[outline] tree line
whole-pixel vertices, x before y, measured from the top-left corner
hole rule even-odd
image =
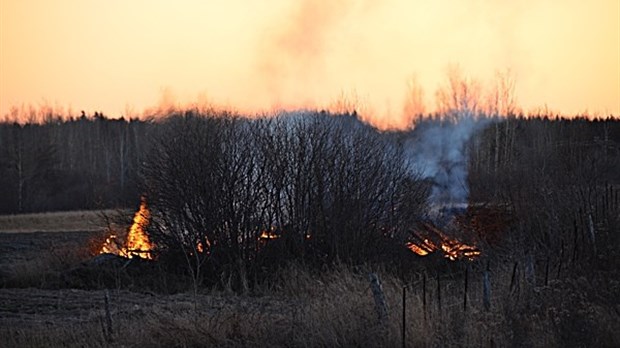
[[[501,202],[509,206],[513,224],[501,237],[505,255],[520,261],[528,259],[540,260],[561,265],[587,259],[599,265],[620,265],[620,255],[618,251],[620,226],[620,123],[617,119],[589,120],[584,118],[566,119],[543,117],[533,118],[510,118],[490,125],[470,145],[470,169],[468,179],[471,191],[470,202]]]
[[[415,256],[403,247],[416,223],[427,218],[436,178],[426,176],[414,153],[422,151],[414,140],[430,129],[453,128],[463,114],[472,117],[471,107],[417,119],[409,130],[380,131],[359,120],[355,114],[334,115],[324,112],[285,113],[269,117],[250,118],[224,112],[201,113],[191,109],[156,120],[107,119],[102,115],[66,120],[53,119],[37,124],[0,123],[0,214],[58,210],[131,207],[144,195],[152,212],[148,231],[162,260],[191,274],[196,282],[221,283],[225,274],[240,287],[246,287],[248,279],[257,279],[264,270],[287,259],[317,265],[381,261],[402,262],[402,255]],[[470,204],[466,224],[478,238],[484,257],[496,256],[524,263],[546,258],[546,265],[589,260],[601,265],[618,265],[618,247],[620,174],[620,122],[613,119],[602,120],[484,116],[474,115],[484,124],[466,142],[466,183]],[[492,227],[494,217],[475,212],[482,206],[501,207],[510,217],[509,225]],[[450,172],[452,163],[437,162]]]
[[[22,124],[14,123],[0,123],[0,213],[5,214],[65,210],[112,208],[132,206],[139,193],[137,184],[140,170],[140,164],[147,150],[149,130],[153,127],[152,123],[138,120],[110,119],[98,114],[95,118],[83,117],[63,121],[59,119],[50,118],[46,122]]]

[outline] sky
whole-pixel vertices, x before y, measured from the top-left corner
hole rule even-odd
[[[503,72],[515,81],[514,97],[523,111],[549,110],[569,116],[586,112],[603,116],[620,114],[620,0],[416,0],[207,0],[106,0],[0,0],[0,116],[7,114],[11,107],[46,105],[91,113],[98,110],[110,116],[137,115],[159,105],[213,105],[251,114],[279,109],[324,108],[345,103],[352,104],[376,124],[399,126],[406,117],[403,111],[413,84],[419,91],[427,112],[436,108],[436,91],[446,85],[448,72],[458,69],[463,76],[478,83],[484,93],[489,93],[497,72]]]

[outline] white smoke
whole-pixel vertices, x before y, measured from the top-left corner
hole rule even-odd
[[[432,183],[432,189],[430,199],[431,203],[438,204],[463,204],[468,202],[469,190],[467,181],[468,171],[468,145],[473,136],[491,121],[487,118],[476,118],[468,115],[448,121],[424,120],[417,124],[407,145],[411,169],[415,172],[421,174],[422,178],[429,179]]]

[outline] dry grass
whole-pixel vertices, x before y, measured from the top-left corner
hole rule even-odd
[[[339,266],[317,274],[301,266],[290,266],[274,274],[269,280],[255,286],[249,293],[237,294],[229,289],[217,290],[203,289],[195,298],[191,291],[170,295],[128,290],[122,285],[109,291],[112,326],[112,341],[106,339],[105,290],[82,290],[63,288],[59,278],[88,258],[88,243],[98,234],[90,232],[2,233],[0,239],[0,347],[239,347],[393,347],[402,345],[402,302],[403,280],[394,276],[392,271],[380,267],[362,266],[357,267]],[[436,273],[423,275],[423,268],[407,277],[406,338],[407,347],[463,347],[521,346],[542,347],[567,346],[620,346],[620,283],[617,271],[565,269],[561,277],[551,277],[546,286],[540,273],[536,284],[528,284],[521,268],[511,290],[512,265],[495,264],[491,269],[491,307],[488,311],[483,307],[481,265],[472,263],[468,274],[467,309],[463,309],[464,287],[463,268],[448,267],[440,281],[441,297],[437,293]],[[388,321],[379,323],[368,279],[369,272],[376,272],[381,278],[389,309]]]
[[[79,211],[57,212],[10,215],[0,215],[0,233],[5,232],[21,233],[42,232],[55,232],[59,231],[63,232],[80,231],[99,231],[107,227],[107,223],[105,216],[111,216],[119,213],[114,210],[102,210],[100,211]],[[126,214],[132,214],[127,211]]]
[[[382,340],[378,333],[371,300],[365,292],[366,282],[362,279],[350,275],[340,278],[342,282],[326,287],[317,287],[320,296],[309,295],[315,291],[304,292],[298,296],[288,296],[278,292],[255,295],[236,295],[226,292],[216,292],[198,295],[195,309],[193,295],[183,294],[165,296],[140,294],[123,291],[110,291],[113,325],[113,346],[159,346],[163,347],[208,346],[344,346],[375,346]],[[104,291],[59,290],[55,291],[0,289],[0,300],[7,304],[0,316],[0,336],[5,347],[72,346],[97,347],[107,345],[102,328],[104,316]],[[359,294],[351,293],[351,289],[360,290]]]
[[[300,267],[289,267],[278,274],[279,282],[258,288],[247,294],[234,294],[229,291],[206,291],[195,297],[189,293],[170,295],[147,294],[120,290],[110,291],[110,309],[112,320],[112,341],[108,344],[104,334],[105,320],[104,291],[19,289],[0,289],[0,302],[4,304],[0,311],[0,345],[4,347],[46,347],[50,346],[91,347],[111,346],[116,347],[197,347],[206,346],[229,347],[349,347],[353,346],[374,347],[401,346],[402,282],[381,270],[376,270],[382,279],[385,294],[389,304],[389,317],[384,326],[379,322],[366,275],[370,269],[353,269],[342,266],[321,274],[313,274]],[[472,277],[467,313],[462,306],[463,290],[457,286],[458,280],[446,280],[442,286],[442,309],[439,309],[432,281],[427,281],[427,306],[424,310],[421,282],[416,280],[409,283],[406,333],[408,347],[484,346],[612,346],[620,344],[619,308],[589,293],[601,284],[591,284],[581,278],[552,281],[548,286],[528,286],[521,284],[517,293],[501,289],[502,273],[497,273],[493,288],[490,311],[483,310],[481,296],[481,282]]]

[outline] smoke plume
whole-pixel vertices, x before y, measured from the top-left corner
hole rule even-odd
[[[487,118],[477,118],[467,115],[448,121],[425,120],[420,123],[415,128],[407,146],[411,169],[432,182],[431,202],[437,204],[459,204],[468,202],[469,190],[467,181],[468,169],[468,145],[473,136],[492,121]]]

